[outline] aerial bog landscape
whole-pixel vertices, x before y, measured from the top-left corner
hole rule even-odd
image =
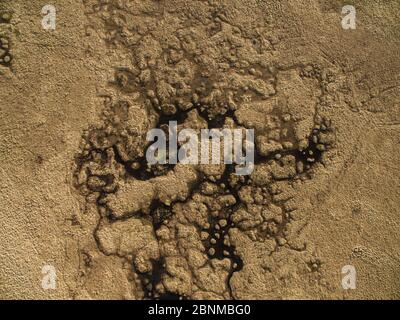
[[[297,0],[205,0],[0,0],[0,299],[185,299],[189,300],[350,299],[400,299],[400,120],[400,1]]]

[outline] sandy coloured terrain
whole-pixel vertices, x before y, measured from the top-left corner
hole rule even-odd
[[[396,0],[381,1],[303,0],[294,1],[262,0],[191,1],[179,0],[55,0],[56,30],[45,30],[42,25],[44,1],[0,0],[0,299],[400,299],[400,169],[400,2]],[[255,133],[255,167],[251,175],[236,176],[233,164],[146,164],[147,132],[154,127],[169,131],[169,120],[177,120],[179,129],[253,129]],[[344,30],[341,25],[343,5],[354,4],[358,22],[355,30]],[[356,271],[356,289],[344,290],[342,268],[349,265]],[[43,289],[44,265],[53,267],[56,288]]]

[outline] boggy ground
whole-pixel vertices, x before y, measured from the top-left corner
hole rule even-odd
[[[0,78],[4,90],[0,93],[3,167],[0,172],[2,179],[2,229],[0,295],[5,298],[196,299],[316,299],[399,298],[399,176],[396,164],[399,154],[399,60],[395,58],[399,48],[399,5],[395,0],[379,4],[373,1],[356,2],[357,30],[343,30],[340,23],[343,1],[139,1],[90,0],[81,2],[61,0],[53,4],[58,8],[57,29],[51,33],[40,29],[40,3],[6,2],[2,11],[11,13],[0,21],[3,26]],[[229,128],[255,129],[255,170],[248,176],[235,176],[234,165],[146,165],[147,131],[156,127],[168,131],[168,120],[177,120],[180,129]],[[57,271],[57,289],[46,291],[41,288],[41,267],[46,264],[53,264]],[[346,265],[354,265],[357,271],[357,288],[343,291],[341,269]]]

